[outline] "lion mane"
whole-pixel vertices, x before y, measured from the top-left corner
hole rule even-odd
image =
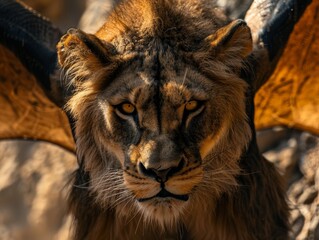
[[[250,67],[246,58],[252,57],[252,41],[249,27],[241,20],[228,21],[211,1],[181,0],[125,0],[117,6],[97,33],[93,35],[74,29],[69,30],[61,39],[58,45],[59,62],[66,76],[63,82],[67,87],[68,100],[66,108],[75,123],[76,149],[79,167],[73,175],[70,183],[69,206],[74,218],[74,239],[243,239],[288,239],[288,209],[281,179],[274,166],[263,158],[257,148],[253,118],[253,74],[248,74]]]

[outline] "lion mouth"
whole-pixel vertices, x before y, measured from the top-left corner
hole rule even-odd
[[[137,200],[140,202],[144,202],[150,200],[154,198],[174,198],[178,200],[185,201],[186,201],[190,198],[189,197],[188,195],[177,195],[167,191],[166,189],[162,188],[162,190],[160,192],[153,196],[148,198],[142,198]]]

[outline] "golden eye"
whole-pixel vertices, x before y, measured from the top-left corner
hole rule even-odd
[[[193,100],[188,102],[187,102],[185,106],[185,109],[188,111],[193,111],[197,109],[199,105],[198,101]]]
[[[120,105],[120,108],[124,114],[132,114],[135,110],[135,108],[133,104],[129,103],[124,103]]]

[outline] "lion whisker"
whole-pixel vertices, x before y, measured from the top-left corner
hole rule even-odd
[[[142,209],[139,210],[143,213],[140,214],[140,217],[136,226],[135,233],[136,234],[139,227],[139,225],[141,221],[142,217],[143,218],[145,210],[144,209],[143,207]]]
[[[129,202],[129,200],[131,200],[129,195],[125,195],[125,197],[123,194],[123,196],[119,198],[113,203],[115,207],[116,207],[124,202],[126,202],[125,207]]]

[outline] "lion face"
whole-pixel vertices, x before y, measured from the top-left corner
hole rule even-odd
[[[121,164],[123,171],[123,184],[132,194],[138,207],[151,216],[158,216],[163,219],[177,216],[188,202],[197,185],[203,180],[203,160],[206,154],[201,144],[208,135],[217,136],[218,131],[222,126],[219,117],[207,118],[211,115],[218,116],[218,109],[211,110],[210,106],[217,99],[212,99],[213,91],[213,84],[207,79],[185,66],[177,71],[172,72],[171,69],[163,69],[160,74],[161,81],[155,78],[153,73],[147,71],[129,70],[118,76],[105,91],[101,93],[99,104],[100,110],[103,115],[105,128],[109,133],[115,136],[110,139],[117,139],[112,143],[121,152],[117,154],[115,149],[113,155],[122,156],[117,159]],[[208,125],[215,126],[209,133],[204,131]],[[200,84],[194,84],[193,78],[201,79]]]
[[[219,184],[207,181],[211,166],[215,165],[214,169],[219,171],[224,168],[225,172],[238,170],[232,166],[231,170],[224,166],[228,164],[236,164],[233,159],[224,159],[220,162],[212,163],[213,158],[208,156],[218,145],[230,127],[230,113],[224,110],[228,108],[228,94],[218,82],[212,81],[182,62],[176,63],[174,69],[168,65],[171,59],[167,56],[161,58],[163,62],[157,63],[151,58],[143,69],[138,68],[142,60],[136,59],[127,70],[123,70],[109,85],[98,94],[94,104],[98,107],[96,115],[100,116],[93,125],[100,126],[96,131],[101,149],[105,148],[108,155],[115,156],[113,162],[105,161],[112,169],[117,167],[123,177],[120,185],[129,192],[129,197],[139,210],[148,218],[156,219],[160,222],[174,222],[192,200],[196,198],[197,191],[204,191],[209,188],[208,184],[212,184],[215,188],[215,195],[226,190],[228,184]],[[158,76],[149,69],[161,69]],[[237,84],[243,93],[245,88],[244,84]],[[103,191],[103,187],[99,186],[95,191]],[[108,197],[102,196],[101,201]],[[225,179],[222,175],[218,179]]]
[[[90,190],[102,207],[115,209],[122,216],[132,216],[139,214],[146,220],[155,221],[164,226],[171,226],[191,213],[214,203],[221,193],[230,192],[236,185],[236,177],[240,171],[238,163],[241,153],[250,139],[250,129],[245,112],[245,95],[248,84],[239,77],[243,59],[249,52],[251,41],[249,30],[242,22],[236,21],[222,28],[204,39],[202,44],[193,51],[179,49],[154,37],[141,39],[138,46],[123,48],[118,39],[112,41],[98,32],[98,37],[73,30],[63,37],[58,46],[60,63],[70,76],[69,86],[73,89],[67,107],[71,114],[76,120],[77,155],[84,169],[90,176]]]

